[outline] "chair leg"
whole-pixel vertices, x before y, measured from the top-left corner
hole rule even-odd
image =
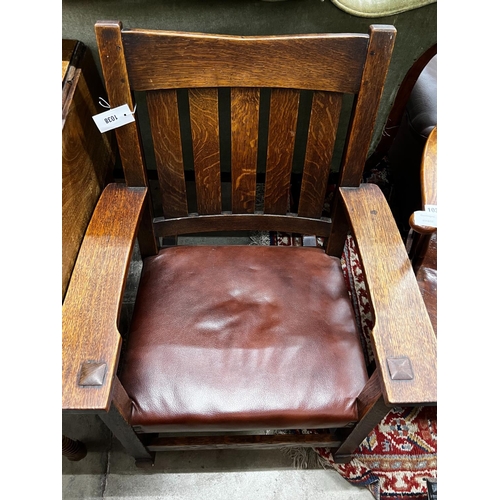
[[[348,463],[352,458],[354,452],[362,442],[375,427],[387,414],[391,410],[385,404],[383,399],[381,396],[370,409],[357,424],[342,444],[337,450],[334,455],[334,459],[335,463]]]
[[[336,191],[332,205],[331,215],[332,223],[332,230],[328,238],[326,252],[329,255],[335,256],[340,258],[342,254],[349,229],[348,221],[345,212],[344,208],[339,200],[338,191]]]
[[[103,421],[129,454],[135,458],[137,466],[144,467],[154,466],[154,453],[150,452],[135,432],[129,423],[128,418],[130,414],[130,400],[119,380],[115,378],[113,390],[113,398],[109,412],[104,414],[99,415]]]
[[[375,427],[387,414],[391,409],[385,405],[380,386],[379,373],[378,369],[376,369],[358,397],[358,411],[360,419],[344,441],[334,454],[334,459],[336,463],[346,463],[350,461],[354,452],[361,443]]]
[[[84,443],[80,441],[69,438],[63,435],[62,438],[62,455],[67,458],[71,461],[78,461],[83,459],[87,454],[87,449]]]
[[[412,239],[411,246],[409,252],[409,258],[416,275],[425,257],[426,252],[429,246],[431,234],[420,234],[415,232]]]

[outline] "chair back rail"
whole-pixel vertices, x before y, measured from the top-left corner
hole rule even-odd
[[[155,30],[122,30],[123,42],[131,86],[134,90],[143,91],[166,88],[255,87],[298,88],[356,93],[360,86],[368,39],[368,35],[308,34],[304,35],[254,36],[238,36],[156,31]]]
[[[331,221],[322,219],[324,199],[329,178],[344,93],[354,94],[355,98],[339,176],[339,186],[359,186],[370,142],[395,37],[395,28],[388,26],[371,26],[369,35],[347,34],[325,34],[245,37],[145,30],[123,30],[120,22],[103,21],[96,24],[97,41],[110,105],[114,107],[127,103],[131,108],[135,105],[133,91],[145,91],[161,194],[163,216],[154,220],[155,237],[209,230],[258,230],[287,228],[292,232],[312,233],[307,226],[313,219],[319,222],[313,227],[328,235],[332,227]],[[127,185],[147,186],[147,175],[137,121],[116,129]],[[307,127],[300,193],[291,214],[290,183],[293,166],[297,159],[299,116],[303,91],[313,91],[310,108],[306,110]],[[221,177],[221,124],[228,122],[230,130],[231,212],[223,212]],[[196,214],[189,213],[185,173],[186,154],[192,155],[196,196]],[[259,145],[265,147],[265,181],[262,210],[256,211]],[[263,95],[260,89],[270,89],[268,116],[262,113]],[[186,92],[189,117],[184,119],[180,110],[181,92]],[[226,110],[221,102],[223,88],[229,88],[230,104]]]

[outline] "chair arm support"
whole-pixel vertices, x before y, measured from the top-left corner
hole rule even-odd
[[[126,279],[139,222],[146,198],[147,188],[128,188],[124,185],[110,184],[103,191],[90,221],[76,261],[62,309],[62,410],[68,412],[106,412],[110,409],[112,384],[118,363],[121,341],[117,325]]]
[[[422,157],[420,176],[421,186],[422,209],[427,205],[437,205],[437,125],[430,133],[426,143]],[[419,234],[431,234],[435,232],[436,228],[428,226],[422,226],[415,223],[415,214],[412,214],[409,221],[410,227]]]
[[[362,184],[357,188],[340,188],[340,195],[354,237],[357,244],[375,320],[371,339],[380,376],[380,380],[385,403],[390,406],[407,405],[431,405],[437,403],[437,346],[436,337],[400,234],[384,196],[375,184]]]

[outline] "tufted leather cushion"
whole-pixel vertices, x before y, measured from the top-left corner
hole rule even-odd
[[[338,426],[357,420],[356,398],[368,380],[353,312],[344,281],[339,259],[328,256],[319,248],[237,246],[164,248],[157,256],[146,259],[131,326],[121,380],[133,403],[131,424],[146,432],[240,430],[276,428],[311,428]]]

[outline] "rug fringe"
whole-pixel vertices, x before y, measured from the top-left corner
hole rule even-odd
[[[319,467],[326,469],[325,465],[313,448],[295,447],[290,448],[282,448],[281,450],[283,454],[291,460],[294,468],[297,469],[316,469]]]
[[[250,245],[261,246],[270,246],[270,236],[269,232],[264,231],[262,232],[253,232],[250,234],[250,238],[251,242]]]

